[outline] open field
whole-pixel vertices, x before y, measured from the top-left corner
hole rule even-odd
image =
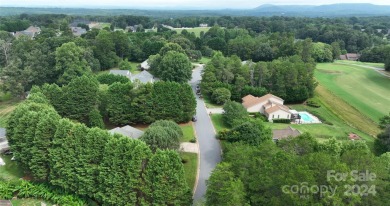
[[[198,157],[197,154],[193,153],[191,153],[181,152],[180,155],[182,159],[184,168],[185,176],[187,183],[189,186],[191,190],[193,190],[196,178],[197,172]]]
[[[379,118],[390,112],[390,91],[389,87],[390,83],[390,79],[381,75],[372,69],[364,68],[352,65],[346,65],[334,63],[326,63],[322,64],[318,64],[315,72],[315,76],[319,83],[334,94],[342,99],[349,104],[354,107],[366,116],[378,123]],[[338,107],[336,103],[331,105],[335,108]]]
[[[185,29],[186,30],[190,33],[194,32],[196,36],[196,37],[200,37],[200,33],[203,31],[205,33],[212,27],[195,27],[193,28],[176,28],[172,29],[174,30],[178,33],[180,34],[182,31],[183,30]]]

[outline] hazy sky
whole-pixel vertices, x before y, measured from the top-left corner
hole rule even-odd
[[[130,8],[156,8],[160,7],[173,8],[191,8],[216,9],[231,8],[235,9],[248,8],[253,8],[263,4],[301,5],[315,5],[339,3],[369,3],[383,5],[390,5],[390,0],[315,0],[0,0],[0,6],[12,6],[35,7],[39,6],[62,7],[98,7],[102,8],[107,7]]]

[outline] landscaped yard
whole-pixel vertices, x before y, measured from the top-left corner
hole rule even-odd
[[[185,173],[185,177],[188,184],[191,190],[195,189],[194,188],[197,172],[198,157],[197,154],[193,153],[191,153],[181,152],[180,155],[183,161],[184,169]]]
[[[349,133],[353,133],[357,134],[364,139],[371,148],[373,147],[374,138],[356,128],[359,128],[374,133],[379,131],[375,123],[371,121],[367,118],[363,119],[359,119],[364,117],[356,110],[355,110],[336,96],[329,96],[330,94],[320,86],[316,90],[316,95],[314,99],[320,103],[321,107],[319,108],[314,108],[300,104],[294,105],[287,105],[290,107],[298,111],[307,111],[316,116],[325,123],[319,124],[286,124],[265,122],[267,123],[264,123],[272,129],[282,129],[290,126],[297,129],[302,132],[309,132],[321,142],[334,137],[338,140],[343,141],[349,141],[348,136]],[[223,123],[221,114],[214,114],[210,117],[217,132],[218,132],[224,129],[230,129]],[[344,116],[348,116],[347,120],[352,120],[353,123],[347,123],[343,120]],[[329,102],[333,103],[338,106],[329,107]],[[355,117],[360,117],[356,123]],[[352,126],[357,123],[359,127]]]
[[[334,63],[326,63],[322,64],[318,64],[315,72],[315,76],[319,83],[334,94],[342,99],[346,102],[354,107],[366,116],[378,123],[380,117],[384,116],[390,112],[390,92],[389,87],[390,83],[390,79],[380,74],[372,69],[364,68],[352,65],[346,65]],[[336,109],[340,106],[335,103],[328,105]]]
[[[195,136],[193,125],[191,121],[190,123],[185,124],[181,124],[180,126],[183,132],[183,138],[179,141],[182,142],[189,142],[196,137]]]
[[[175,31],[180,34],[184,29],[188,31],[189,33],[194,32],[196,36],[196,37],[200,37],[200,34],[202,30],[205,34],[210,28],[211,27],[195,27],[193,28],[174,28]]]
[[[207,108],[222,108],[223,106],[224,105],[219,105],[212,103],[210,99],[208,98],[210,97],[204,96],[203,97],[203,98]]]

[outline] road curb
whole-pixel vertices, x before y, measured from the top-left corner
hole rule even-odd
[[[194,134],[196,139],[196,143],[198,147],[198,151],[197,155],[198,159],[197,166],[197,173],[194,186],[193,191],[193,197],[194,197],[197,187],[199,178],[200,170],[200,151],[198,139],[197,135],[196,130],[194,127],[194,123],[192,121],[193,131],[194,129]]]

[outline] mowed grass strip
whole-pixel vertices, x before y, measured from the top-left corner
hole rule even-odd
[[[184,168],[185,175],[186,181],[191,190],[195,189],[194,188],[197,172],[198,157],[196,153],[193,153],[181,152],[180,155],[181,156]]]
[[[328,110],[332,112],[341,119],[348,125],[370,135],[375,136],[380,132],[377,124],[368,118],[342,99],[332,93],[321,85],[318,85],[315,91],[317,95],[321,100],[323,104]]]
[[[364,68],[354,65],[346,65],[334,63],[325,63],[323,64],[318,64],[315,72],[315,76],[322,86],[331,91],[335,95],[341,98],[346,102],[374,121],[379,123],[379,119],[390,112],[390,79],[369,68]],[[335,107],[338,105],[331,105]]]
[[[182,124],[180,126],[183,132],[183,136],[181,140],[179,141],[182,142],[189,142],[196,137],[195,136],[193,125],[192,122],[188,122],[190,123]]]

